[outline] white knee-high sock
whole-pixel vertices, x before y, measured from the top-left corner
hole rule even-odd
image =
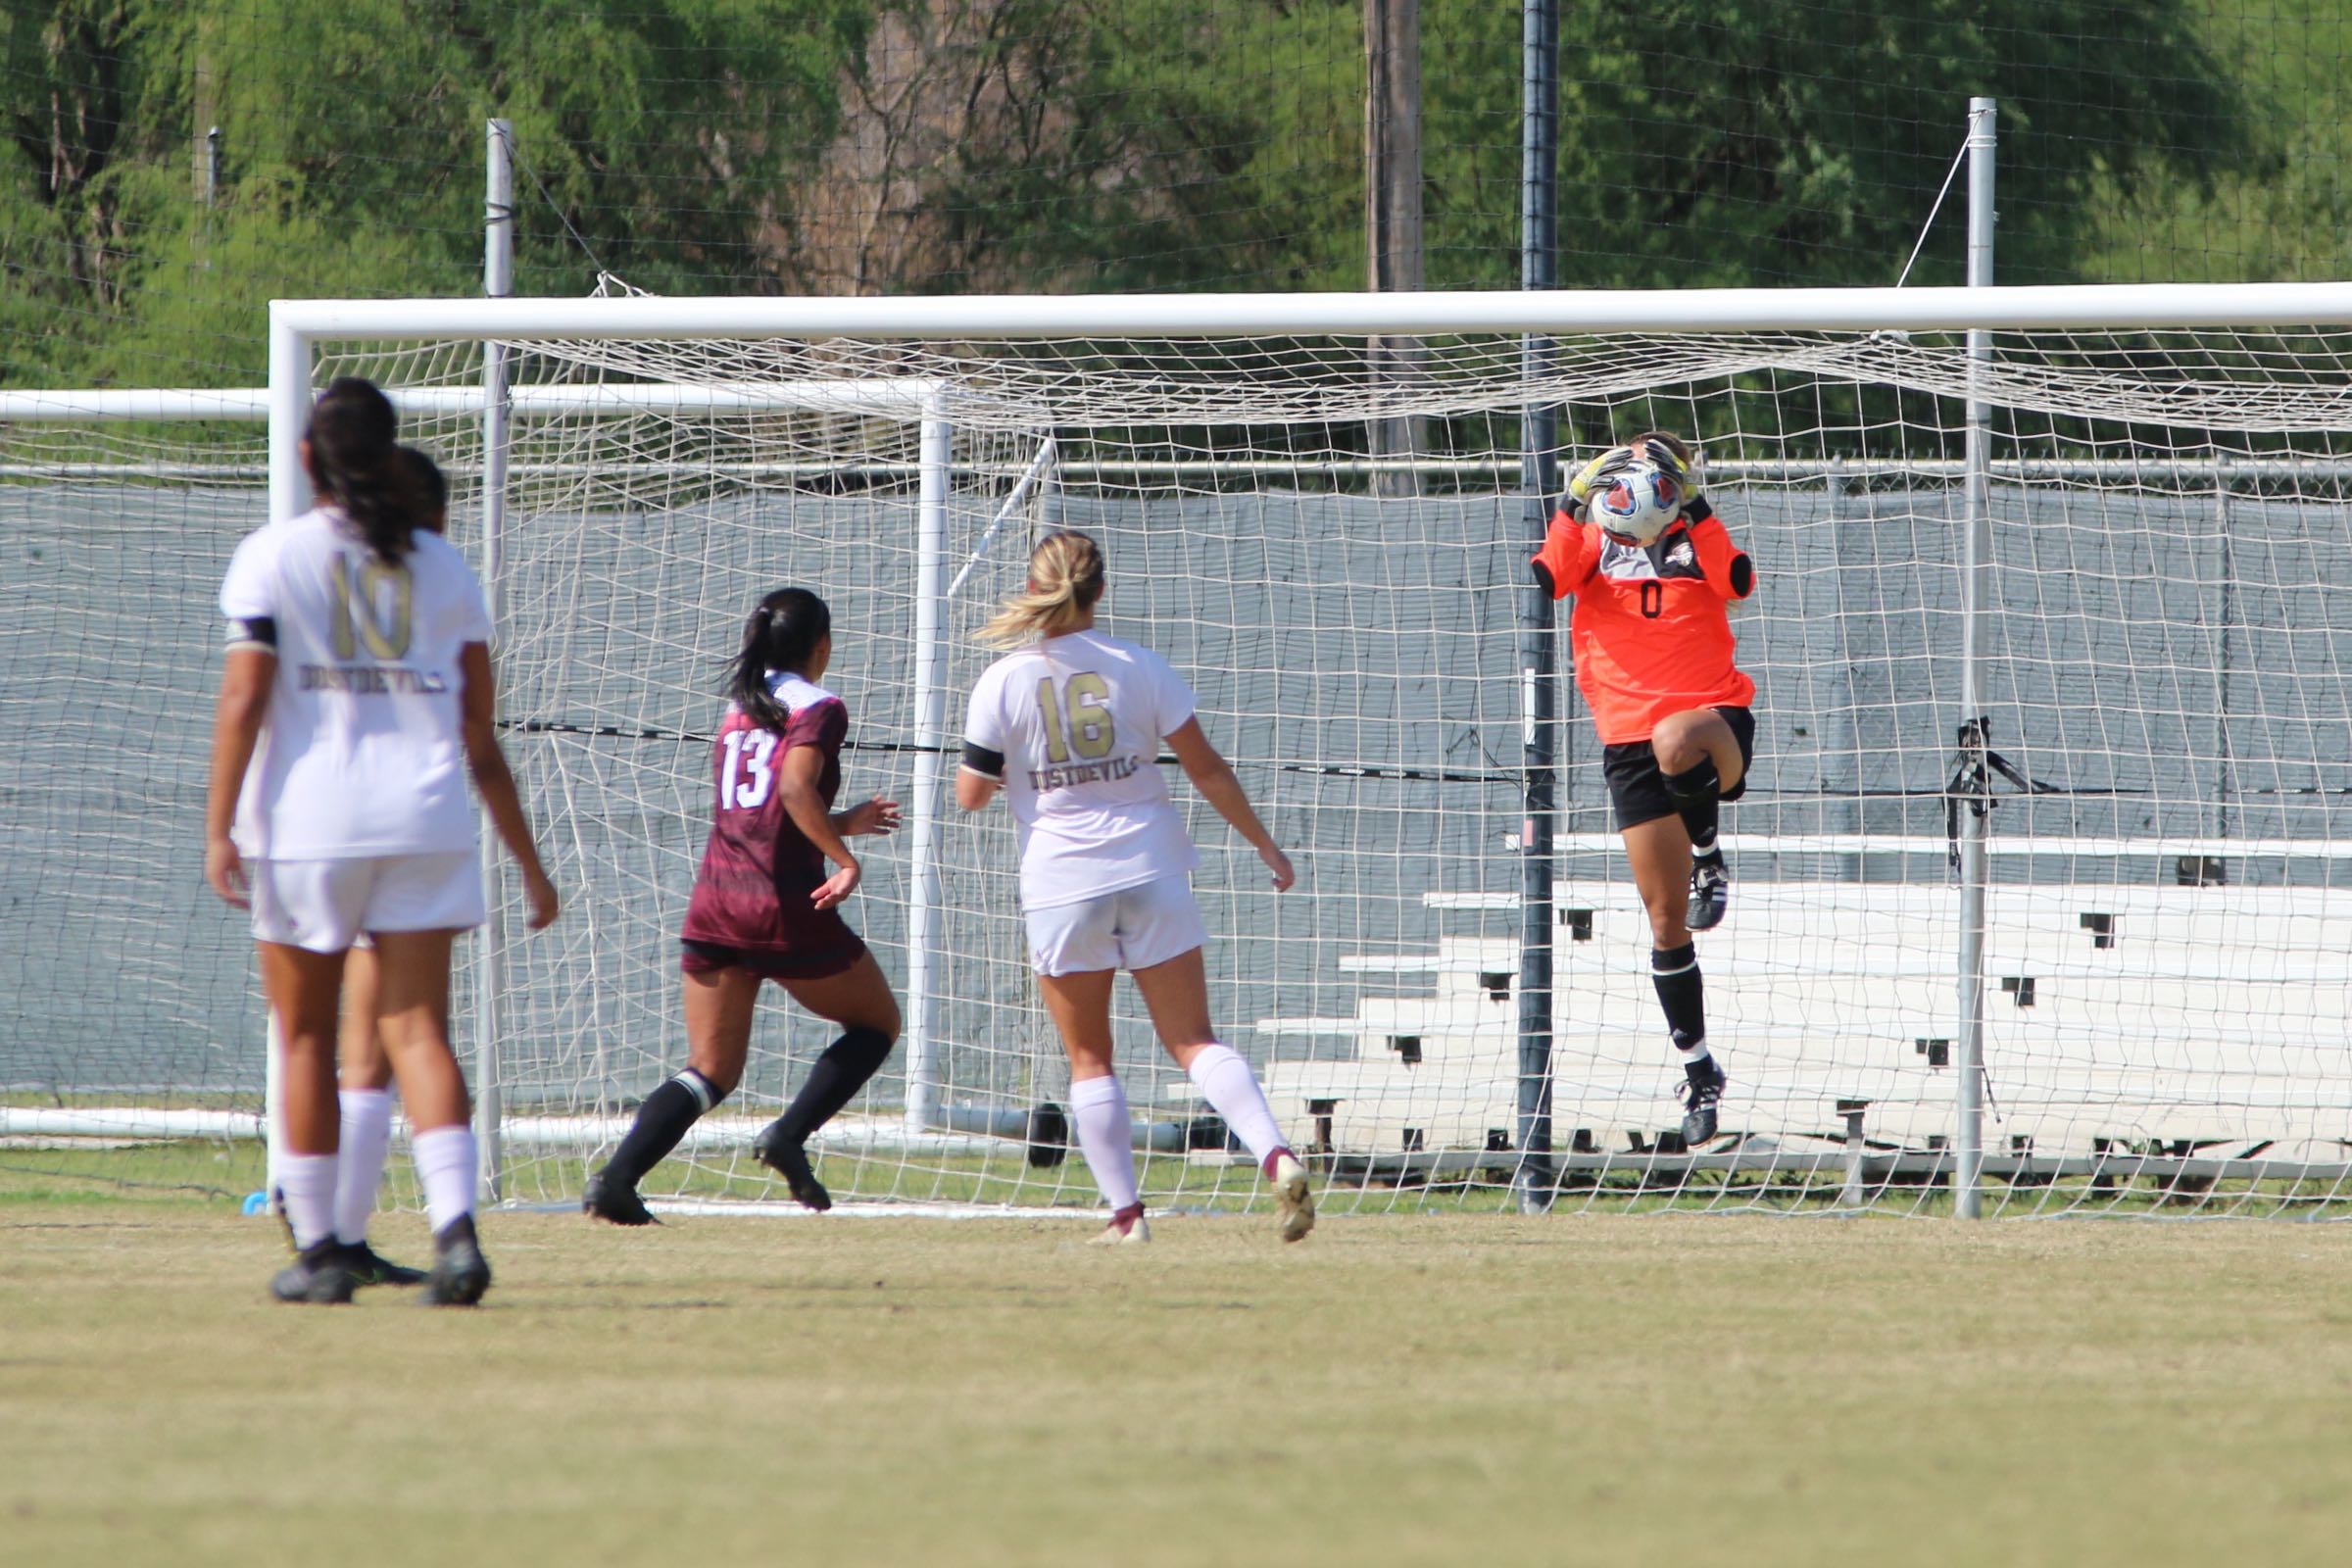
[[[1261,1164],[1274,1152],[1290,1147],[1266,1101],[1250,1067],[1240,1054],[1221,1043],[1211,1043],[1196,1054],[1189,1069],[1190,1077],[1213,1108]]]
[[[283,1210],[297,1249],[305,1249],[333,1238],[335,1201],[339,1158],[336,1153],[305,1154],[288,1152],[280,1155],[274,1178]]]
[[[473,1213],[477,1161],[475,1138],[469,1125],[458,1124],[416,1134],[412,1141],[414,1162],[424,1191],[430,1226],[436,1234],[458,1220]]]
[[[1120,1080],[1114,1075],[1073,1081],[1071,1088],[1073,1117],[1083,1156],[1102,1195],[1114,1210],[1132,1207],[1139,1201],[1133,1147],[1133,1133],[1127,1100]]]
[[[365,1243],[389,1152],[394,1098],[384,1089],[346,1089],[339,1091],[340,1120],[340,1155],[334,1206],[334,1229],[337,1240],[349,1246]]]

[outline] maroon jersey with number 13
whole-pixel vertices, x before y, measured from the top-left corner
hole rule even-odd
[[[685,941],[746,951],[820,958],[863,948],[836,910],[817,910],[810,902],[813,892],[831,873],[824,856],[794,823],[782,803],[779,785],[787,752],[800,746],[815,747],[824,755],[818,789],[829,810],[842,783],[839,753],[848,733],[848,711],[838,697],[795,675],[774,674],[769,687],[790,715],[782,735],[762,728],[739,709],[730,707],[714,747],[715,797],[712,823],[681,933]]]

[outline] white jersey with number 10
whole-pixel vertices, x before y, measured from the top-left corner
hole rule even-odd
[[[1162,740],[1194,716],[1195,695],[1167,662],[1152,651],[1093,630],[1046,639],[990,665],[972,691],[963,737],[971,746],[1004,756],[1004,787],[1020,834],[1024,907],[1054,907],[1193,870],[1199,858],[1155,761]]]
[[[456,548],[437,535],[419,530],[400,564],[386,566],[339,514],[322,508],[248,534],[234,554],[220,596],[232,646],[270,646],[278,659],[261,742],[244,780],[234,838],[242,853],[270,859],[329,859],[457,852],[474,847],[475,824],[463,741],[461,654],[466,643],[489,643],[493,631],[478,580]]]

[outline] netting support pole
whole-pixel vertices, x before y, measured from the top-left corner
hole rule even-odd
[[[2219,581],[2218,643],[2215,664],[2215,806],[2213,837],[2225,840],[2230,837],[2233,761],[2230,728],[2232,645],[2230,633],[2235,612],[2231,503],[2231,461],[2226,455],[2216,460],[2214,470],[2216,505],[2214,533],[2219,554],[2218,570]]]
[[[1988,871],[1989,797],[1969,802],[1960,813],[1961,926],[1957,983],[1954,1214],[1962,1219],[1981,1218],[1983,1209],[1984,1053],[1984,955]],[[1985,661],[1993,588],[1993,555],[1989,504],[1990,432],[1988,405],[1972,395],[1967,407],[1963,526],[1962,612],[1962,723],[1975,725],[1980,745],[1987,741]],[[1969,110],[1967,284],[1974,289],[1993,284],[1995,101],[1972,97]],[[1971,329],[1967,339],[1972,382],[1989,363],[1992,351],[1990,332]]]
[[[504,980],[504,936],[500,880],[502,871],[497,836],[485,821],[480,837],[481,870],[488,899],[473,999],[475,1130],[479,1152],[479,1183],[485,1202],[497,1202],[504,1194],[503,1101],[499,1054]],[[497,341],[484,341],[482,368],[483,391],[479,563],[481,579],[493,626],[502,624],[503,536],[512,435],[509,347]],[[514,218],[511,121],[491,118],[486,126],[484,294],[491,299],[505,298],[513,294]]]
[[[940,887],[938,849],[945,775],[943,749],[950,743],[946,721],[948,651],[946,639],[946,577],[949,485],[954,431],[937,397],[925,402],[919,440],[914,674],[914,764],[909,815],[905,1119],[909,1132],[922,1132],[940,1124],[942,1100],[938,1057],[936,958]]]
[[[1553,859],[1557,794],[1556,650],[1553,601],[1513,560],[1523,584],[1519,624],[1523,760],[1518,1001],[1517,1200],[1523,1213],[1548,1210],[1558,1184],[1552,1156],[1553,953]],[[1523,0],[1522,286],[1529,290],[1551,290],[1556,280],[1557,0]],[[1530,403],[1522,422],[1523,542],[1531,555],[1548,523],[1550,497],[1556,493],[1557,409]],[[1534,387],[1549,369],[1553,343],[1548,335],[1523,338],[1523,374]]]

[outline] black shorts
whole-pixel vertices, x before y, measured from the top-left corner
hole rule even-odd
[[[1676,808],[1657,764],[1651,743],[1645,740],[1608,744],[1603,749],[1603,767],[1618,830],[1676,814]],[[1739,745],[1742,761],[1740,783],[1722,793],[1722,801],[1737,801],[1744,794],[1753,758],[1755,719],[1750,708],[1719,707],[1712,710],[1728,723]]]
[[[843,923],[837,941],[786,951],[738,948],[687,938],[681,940],[681,970],[689,974],[710,973],[741,966],[763,979],[778,980],[821,979],[842,973],[853,967],[867,951],[861,940]]]

